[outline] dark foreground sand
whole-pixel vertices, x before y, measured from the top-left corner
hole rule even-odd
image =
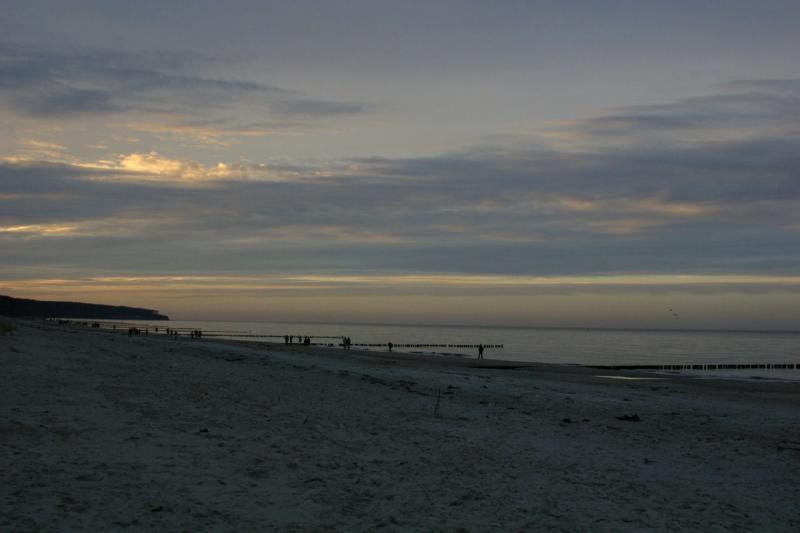
[[[0,531],[69,530],[379,530],[542,530],[595,531],[608,530],[799,531],[800,523],[800,385],[762,382],[706,382],[666,377],[656,380],[623,380],[597,376],[621,373],[549,366],[504,369],[475,367],[476,361],[354,354],[334,350],[125,335],[37,322],[16,322],[17,330],[0,338]]]

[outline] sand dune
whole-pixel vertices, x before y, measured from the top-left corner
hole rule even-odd
[[[17,330],[0,336],[0,527],[3,531],[155,529],[164,530],[499,530],[725,530],[800,531],[800,385],[792,383],[701,381],[662,376],[655,380],[621,380],[593,370],[538,365],[513,369],[492,368],[494,363],[412,356],[346,353],[341,350],[138,336],[36,322],[16,321]]]

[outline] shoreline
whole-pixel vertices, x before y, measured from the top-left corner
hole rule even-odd
[[[107,529],[456,530],[566,529],[571,530],[795,530],[800,528],[800,490],[794,480],[800,475],[800,383],[695,378],[551,364],[510,362],[235,341],[139,336],[33,321],[14,320],[17,330],[0,336],[0,445],[4,483],[0,490],[0,526],[7,530]]]
[[[748,377],[788,380],[800,380],[797,338],[783,335],[765,337],[743,333],[732,337],[708,333],[697,342],[689,333],[672,339],[656,331],[644,333],[612,331],[600,332],[583,332],[573,335],[560,330],[540,335],[532,330],[518,334],[504,334],[503,330],[477,331],[462,334],[455,330],[432,329],[435,333],[397,329],[373,330],[368,328],[349,331],[330,325],[312,326],[298,323],[288,329],[310,337],[313,345],[324,345],[335,343],[346,335],[354,339],[353,349],[364,347],[372,351],[388,351],[388,340],[393,340],[395,351],[436,355],[456,355],[469,358],[477,355],[479,343],[484,345],[489,359],[560,364],[577,364],[594,367],[632,367],[670,372],[691,367],[695,370],[729,374],[730,378],[742,379]],[[280,345],[284,337],[281,326],[274,323],[198,323],[178,321],[169,323],[171,328],[188,332],[199,327],[211,337],[274,342]],[[131,326],[145,328],[148,324],[143,322]],[[729,367],[736,365],[738,370]]]
[[[411,368],[418,366],[447,368],[453,367],[488,371],[492,370],[514,372],[517,377],[526,371],[536,372],[537,376],[570,381],[569,376],[589,376],[596,377],[601,374],[614,379],[623,378],[647,380],[652,379],[666,380],[677,384],[696,385],[700,390],[711,388],[722,390],[729,389],[737,391],[746,390],[753,392],[783,392],[800,394],[800,369],[796,379],[733,376],[719,373],[701,375],[649,368],[634,368],[618,365],[588,365],[573,363],[567,364],[513,360],[498,358],[487,358],[480,360],[468,354],[448,354],[421,352],[385,351],[356,348],[346,350],[337,346],[286,344],[279,342],[215,338],[211,340],[204,338],[201,343],[219,343],[226,345],[238,346],[319,357],[333,357],[369,363],[403,364]],[[181,338],[189,343],[197,341]]]

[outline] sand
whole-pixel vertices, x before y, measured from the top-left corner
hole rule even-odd
[[[16,330],[0,336],[0,531],[165,530],[515,531],[520,530],[612,531],[670,530],[725,531],[800,531],[800,385],[794,383],[711,381],[544,365],[503,368],[495,362],[386,354],[346,353],[342,350],[128,335],[37,321],[15,321]],[[617,377],[658,377],[643,380]]]

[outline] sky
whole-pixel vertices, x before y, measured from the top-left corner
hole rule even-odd
[[[800,23],[800,3],[793,1],[449,1],[24,1],[6,0],[0,26],[0,295],[152,307],[176,319],[267,320],[532,326],[800,330]]]

